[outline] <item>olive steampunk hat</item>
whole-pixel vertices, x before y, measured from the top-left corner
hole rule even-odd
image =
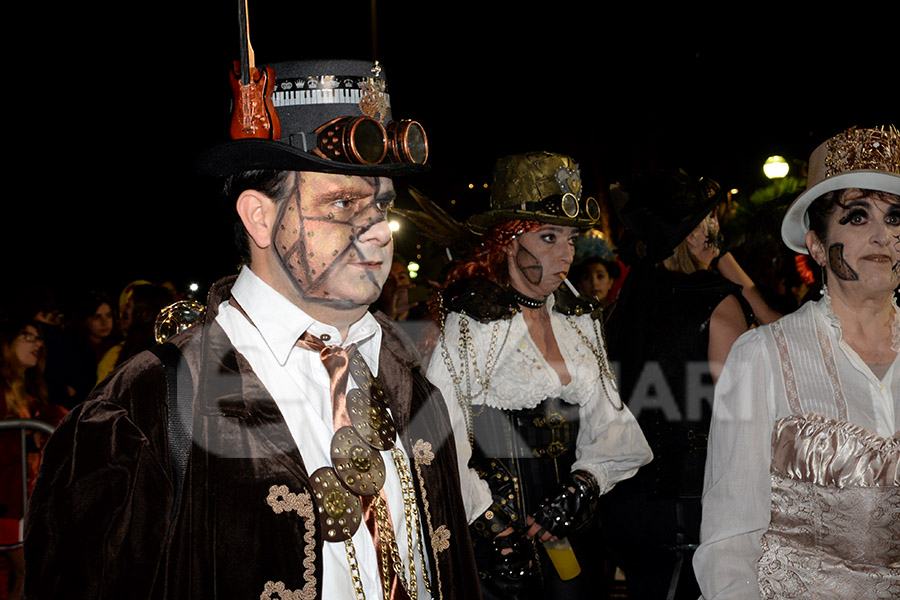
[[[197,167],[201,173],[214,176],[226,176],[248,170],[265,169],[307,171],[369,176],[411,175],[427,171],[428,145],[424,130],[416,121],[392,119],[390,95],[382,66],[377,62],[353,60],[309,60],[275,63],[260,67],[261,72],[269,68],[274,74],[274,88],[271,100],[280,126],[280,135],[275,139],[250,137],[228,141],[211,148],[199,157]]]
[[[622,221],[637,240],[635,250],[637,258],[645,258],[655,263],[660,262],[670,256],[674,250],[718,204],[722,197],[719,184],[712,179],[690,177],[683,169],[649,171],[638,175],[627,185],[616,183],[610,187],[611,201]]]
[[[855,188],[879,191],[900,195],[900,132],[893,126],[865,129],[851,128],[831,138],[817,147],[810,157],[806,190],[798,196],[788,209],[782,222],[781,233],[783,240],[788,247],[799,253],[807,254],[806,235],[809,229],[809,219],[807,210],[812,203],[826,193],[840,189]]]
[[[548,152],[533,152],[503,157],[496,163],[493,173],[489,210],[471,216],[465,225],[476,234],[484,234],[492,225],[512,220],[527,220],[588,229],[600,220],[600,204],[592,197],[582,200],[582,185],[579,167],[571,157]]]

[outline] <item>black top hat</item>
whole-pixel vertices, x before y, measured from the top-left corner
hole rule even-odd
[[[272,101],[280,124],[280,137],[276,139],[245,138],[223,143],[205,152],[198,160],[198,169],[203,173],[215,176],[226,176],[247,170],[266,169],[322,172],[370,176],[410,175],[427,171],[427,139],[421,126],[413,121],[393,121],[389,94],[383,68],[376,62],[349,60],[312,60],[267,64],[274,72],[275,83]]]
[[[720,185],[711,179],[690,177],[684,170],[669,171],[654,171],[640,175],[626,188],[619,184],[613,184],[610,189],[612,202],[623,222],[639,241],[638,256],[656,262],[666,259],[673,251],[715,207],[720,200]]]

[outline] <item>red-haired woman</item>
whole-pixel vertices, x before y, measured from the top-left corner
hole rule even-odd
[[[451,269],[441,297],[441,332],[427,375],[441,389],[453,422],[465,505],[472,530],[484,598],[582,598],[586,575],[562,582],[546,553],[544,544],[568,537],[579,554],[577,531],[593,523],[597,498],[651,460],[651,452],[636,422],[620,400],[605,350],[599,322],[591,314],[596,305],[572,297],[554,298],[572,265],[575,238],[600,216],[594,199],[582,200],[580,174],[571,158],[551,153],[533,153],[500,159],[495,170],[490,211],[470,218],[468,226],[483,237],[478,256]],[[537,564],[543,577],[535,577]]]

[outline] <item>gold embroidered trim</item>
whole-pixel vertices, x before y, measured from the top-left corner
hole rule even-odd
[[[304,570],[303,578],[305,582],[303,588],[296,590],[287,590],[283,582],[268,581],[265,585],[259,600],[272,600],[274,595],[281,600],[314,600],[316,596],[315,560],[316,556],[315,523],[316,519],[314,506],[310,494],[305,490],[297,494],[290,492],[286,485],[272,485],[269,489],[269,494],[265,500],[275,514],[294,511],[304,520],[305,530],[303,537],[305,556],[302,563]]]
[[[292,493],[286,485],[272,485],[269,489],[269,494],[266,499],[266,501],[277,515],[285,511],[296,511],[302,518],[307,519],[314,516],[314,508],[310,494],[304,491],[299,494]]]
[[[428,528],[432,546],[434,570],[437,584],[437,598],[443,598],[440,570],[437,555],[450,547],[450,532],[445,525],[441,525],[436,530],[433,525],[430,512],[430,506],[427,496],[427,491],[424,486],[422,472],[422,466],[429,466],[434,458],[431,443],[419,438],[413,445],[413,456],[415,468],[420,485],[423,510]],[[425,573],[427,565],[423,564],[423,573]],[[419,543],[421,549],[421,539]]]
[[[429,467],[434,458],[431,444],[420,439],[415,442],[413,449],[413,453],[416,464],[420,463]]]
[[[432,535],[432,543],[436,553],[439,553],[449,548],[450,544],[449,540],[450,538],[450,532],[445,525],[442,525],[437,528]]]
[[[833,397],[838,411],[839,419],[848,420],[848,409],[838,374],[832,346],[826,334],[822,329],[818,320],[814,320],[815,327],[824,363],[832,389]]]
[[[793,413],[800,413],[801,411],[796,381],[784,331],[780,323],[776,322],[772,324],[772,331],[779,354],[782,371],[783,380],[789,405]]]
[[[313,600],[317,597],[313,588],[311,595],[308,591],[306,586],[301,590],[289,590],[285,588],[284,582],[280,582],[267,581],[264,587],[264,590],[260,596],[260,600]]]

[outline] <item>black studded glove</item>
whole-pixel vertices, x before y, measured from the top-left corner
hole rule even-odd
[[[470,525],[476,561],[482,582],[483,597],[490,599],[527,600],[534,598],[535,590],[540,589],[537,563],[535,559],[534,545],[521,529],[514,528],[511,533],[502,536],[497,535],[509,527],[511,523],[503,511],[499,509],[496,503]]]
[[[558,538],[563,538],[587,525],[596,515],[599,496],[599,487],[593,475],[585,471],[576,471],[571,474],[569,481],[563,485],[561,492],[554,498],[545,499],[533,516],[536,522],[543,528]]]
[[[488,539],[492,539],[508,527],[514,523],[509,515],[501,508],[496,500],[490,507],[470,524],[470,530],[473,535],[473,539],[476,537]]]

